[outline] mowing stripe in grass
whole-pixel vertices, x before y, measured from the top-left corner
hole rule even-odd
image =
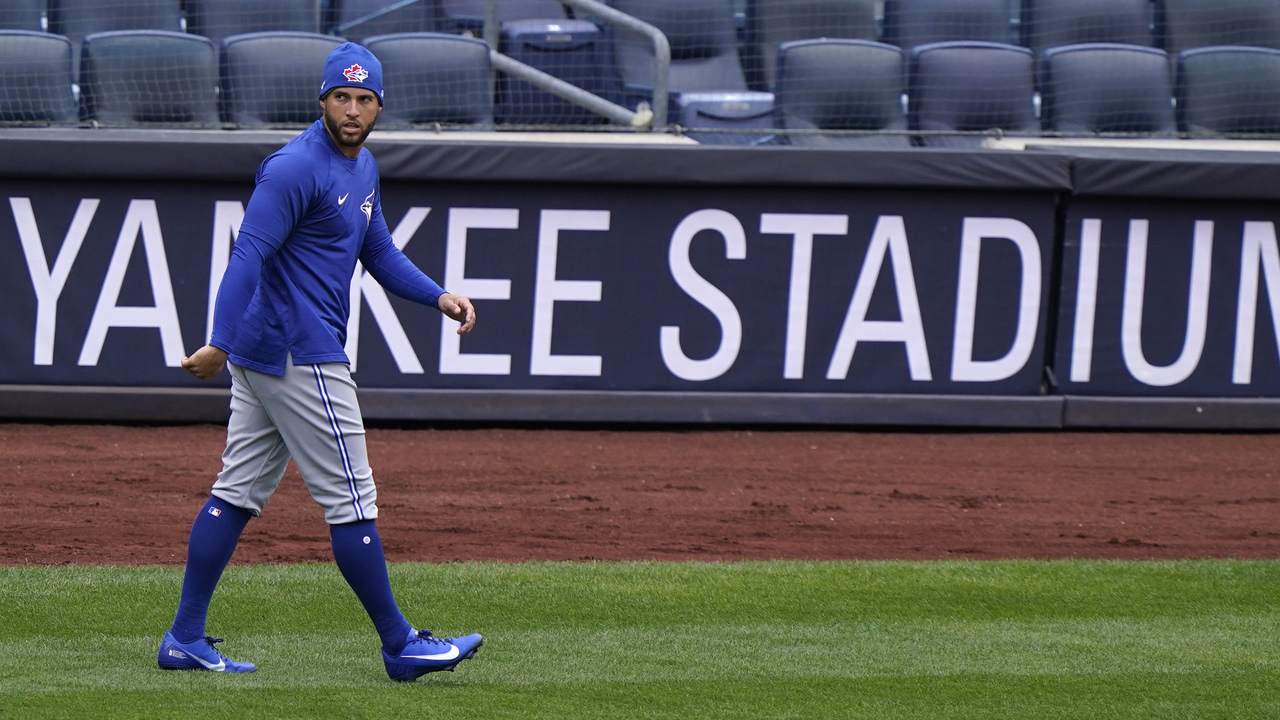
[[[227,634],[226,654],[259,663],[260,671],[244,677],[156,670],[154,652],[170,618],[182,571],[169,568],[0,568],[0,717],[110,717],[200,717],[779,717],[1270,717],[1280,669],[1280,563],[1228,561],[1134,563],[1021,561],[992,563],[580,563],[392,565],[393,582],[411,621],[430,620],[442,633],[481,631],[488,637],[484,650],[455,674],[432,675],[409,687],[387,682],[368,620],[331,565],[232,567],[215,599],[209,630]]]

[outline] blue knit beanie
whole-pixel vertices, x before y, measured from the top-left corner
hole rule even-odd
[[[362,46],[351,42],[346,42],[335,48],[327,58],[324,68],[323,81],[318,94],[321,98],[332,89],[338,87],[358,87],[372,90],[377,96],[381,105],[383,101],[382,68],[380,61],[368,50]]]

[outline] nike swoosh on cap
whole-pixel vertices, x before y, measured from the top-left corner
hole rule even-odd
[[[449,652],[435,655],[403,655],[400,657],[407,658],[430,660],[451,660],[459,656],[460,652],[457,646],[451,644]]]
[[[349,195],[349,193],[342,195],[338,200],[339,205],[343,204]]]

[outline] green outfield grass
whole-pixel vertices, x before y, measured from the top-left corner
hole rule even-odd
[[[245,676],[159,671],[154,656],[177,599],[180,568],[0,567],[0,718],[54,717],[291,718],[364,717],[391,718],[1224,718],[1275,717],[1280,706],[1280,562],[1209,561],[1142,563],[1009,561],[908,563],[583,563],[392,565],[392,580],[408,619],[447,635],[481,631],[488,641],[476,659],[406,686],[386,679],[371,624],[333,566],[324,565],[231,567],[215,597],[208,630],[229,640],[220,647],[233,658],[258,662],[259,672]]]

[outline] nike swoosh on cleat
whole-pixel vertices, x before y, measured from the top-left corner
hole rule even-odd
[[[440,661],[445,661],[454,659],[458,657],[460,653],[459,648],[451,643],[449,652],[435,655],[403,655],[399,657],[406,658]]]
[[[349,195],[349,193],[342,196],[338,199],[338,204],[341,205],[343,204]]]
[[[194,659],[207,669],[213,671],[225,671],[225,662],[221,660],[216,664],[210,663],[195,655],[188,653],[189,657]]]

